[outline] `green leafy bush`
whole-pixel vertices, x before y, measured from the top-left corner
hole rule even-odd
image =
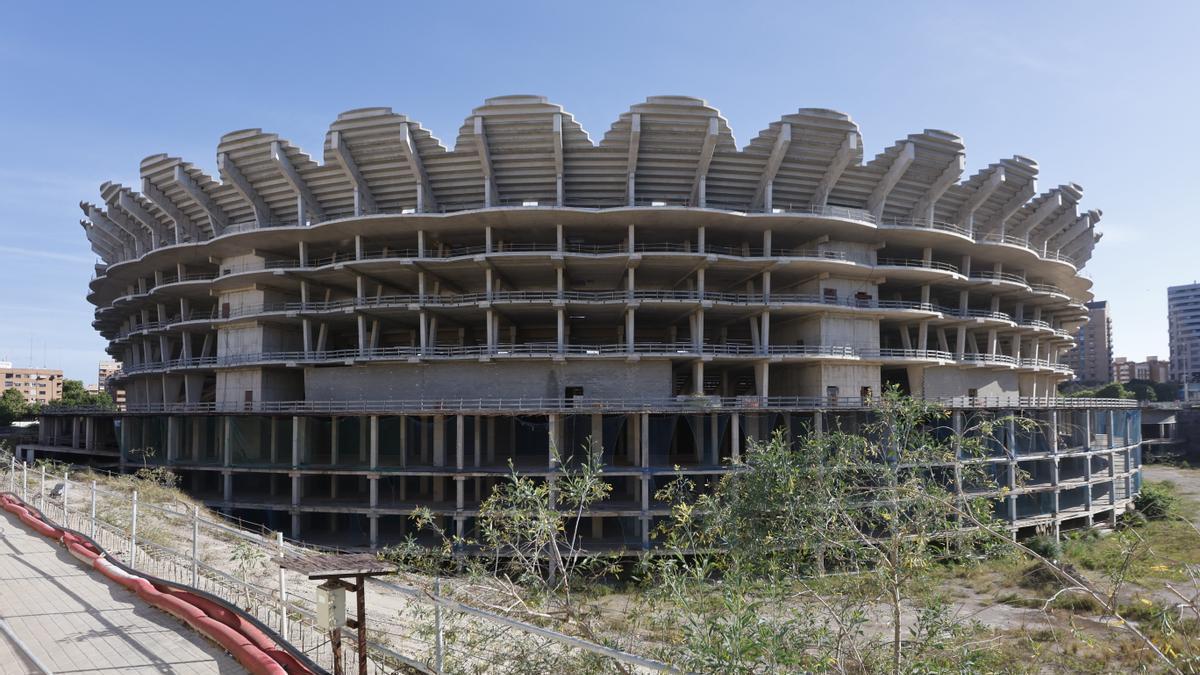
[[[1166,519],[1174,514],[1178,506],[1178,497],[1168,484],[1160,483],[1156,484],[1144,484],[1140,493],[1134,500],[1135,508],[1150,520]]]

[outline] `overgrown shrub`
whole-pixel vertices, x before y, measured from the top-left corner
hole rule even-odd
[[[1165,519],[1174,515],[1178,506],[1178,497],[1168,484],[1144,484],[1140,493],[1134,500],[1135,508],[1149,520],[1156,520]]]
[[[1062,555],[1062,547],[1059,541],[1049,535],[1039,534],[1024,542],[1025,546],[1042,557],[1051,560],[1059,560]]]

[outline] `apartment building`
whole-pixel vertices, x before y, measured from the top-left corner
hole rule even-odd
[[[1200,400],[1200,283],[1168,287],[1168,320],[1170,359],[1170,380],[1183,383],[1185,400]]]
[[[1075,335],[1074,347],[1067,353],[1065,360],[1072,367],[1076,381],[1088,383],[1106,383],[1114,380],[1114,365],[1112,331],[1112,319],[1107,301],[1093,301],[1085,304],[1087,312],[1087,321],[1079,327]]]
[[[107,392],[119,409],[125,405],[125,390],[118,382],[121,371],[121,362],[109,360],[100,362],[98,367],[97,390],[101,392]]]
[[[43,369],[14,367],[11,362],[0,362],[0,386],[4,390],[15,389],[21,392],[29,402],[43,404],[61,398],[63,389],[63,371],[55,369]]]
[[[1144,361],[1133,361],[1125,357],[1118,357],[1114,359],[1112,377],[1114,382],[1127,383],[1133,380],[1146,380],[1157,383],[1164,383],[1170,381],[1169,361],[1159,360],[1157,356],[1147,356]]]

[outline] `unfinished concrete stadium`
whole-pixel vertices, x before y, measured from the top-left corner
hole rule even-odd
[[[211,506],[315,543],[374,548],[401,540],[413,509],[428,506],[451,531],[471,535],[479,503],[510,470],[553,481],[556,448],[569,455],[590,439],[601,448],[613,496],[589,513],[589,548],[637,550],[653,547],[652,528],[668,509],[653,498],[658,488],[682,474],[704,482],[728,472],[749,443],[782,428],[794,435],[862,425],[884,386],[945,403],[959,426],[969,417],[1018,413],[1043,423],[1031,432],[1010,425],[986,461],[1009,491],[997,498],[997,511],[1014,530],[1082,526],[1117,517],[1140,488],[1139,411],[1124,402],[1059,398],[1055,386],[1072,372],[1059,360],[1085,316],[1091,282],[1079,273],[1093,251],[1100,211],[1078,211],[1082,188],[1071,183],[1037,193],[1037,163],[1020,155],[992,163],[964,180],[964,145],[953,133],[928,129],[894,143],[865,164],[859,128],[845,113],[805,108],[774,121],[740,150],[720,113],[700,99],[662,95],[631,107],[596,144],[568,112],[539,96],[490,98],[467,117],[451,150],[414,120],[384,107],[340,114],[327,132],[320,164],[281,137],[255,129],[227,133],[217,146],[218,181],[183,159],[157,154],[142,161],[140,191],[111,182],[101,186],[102,204],[83,203],[85,233],[100,259],[88,298],[96,306],[95,325],[124,366],[119,378],[128,399],[123,411],[46,410],[38,443],[21,446],[22,454],[132,468],[165,464]]]

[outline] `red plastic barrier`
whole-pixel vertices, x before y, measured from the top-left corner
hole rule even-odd
[[[0,494],[0,506],[18,516],[20,520],[39,533],[62,543],[74,557],[90,565],[104,576],[137,594],[144,601],[180,619],[224,648],[254,675],[287,675],[291,673],[312,673],[310,669],[289,653],[280,649],[268,635],[233,611],[207,598],[163,584],[155,584],[145,578],[128,573],[107,560],[96,545],[72,533],[53,526],[26,507],[20,499],[8,494]]]
[[[276,649],[276,645],[274,641],[254,625],[244,620],[236,613],[221,605],[201,596],[179,589],[172,588],[161,585],[155,585],[159,590],[184,600],[196,606],[209,617],[243,634],[259,648],[265,651]]]

